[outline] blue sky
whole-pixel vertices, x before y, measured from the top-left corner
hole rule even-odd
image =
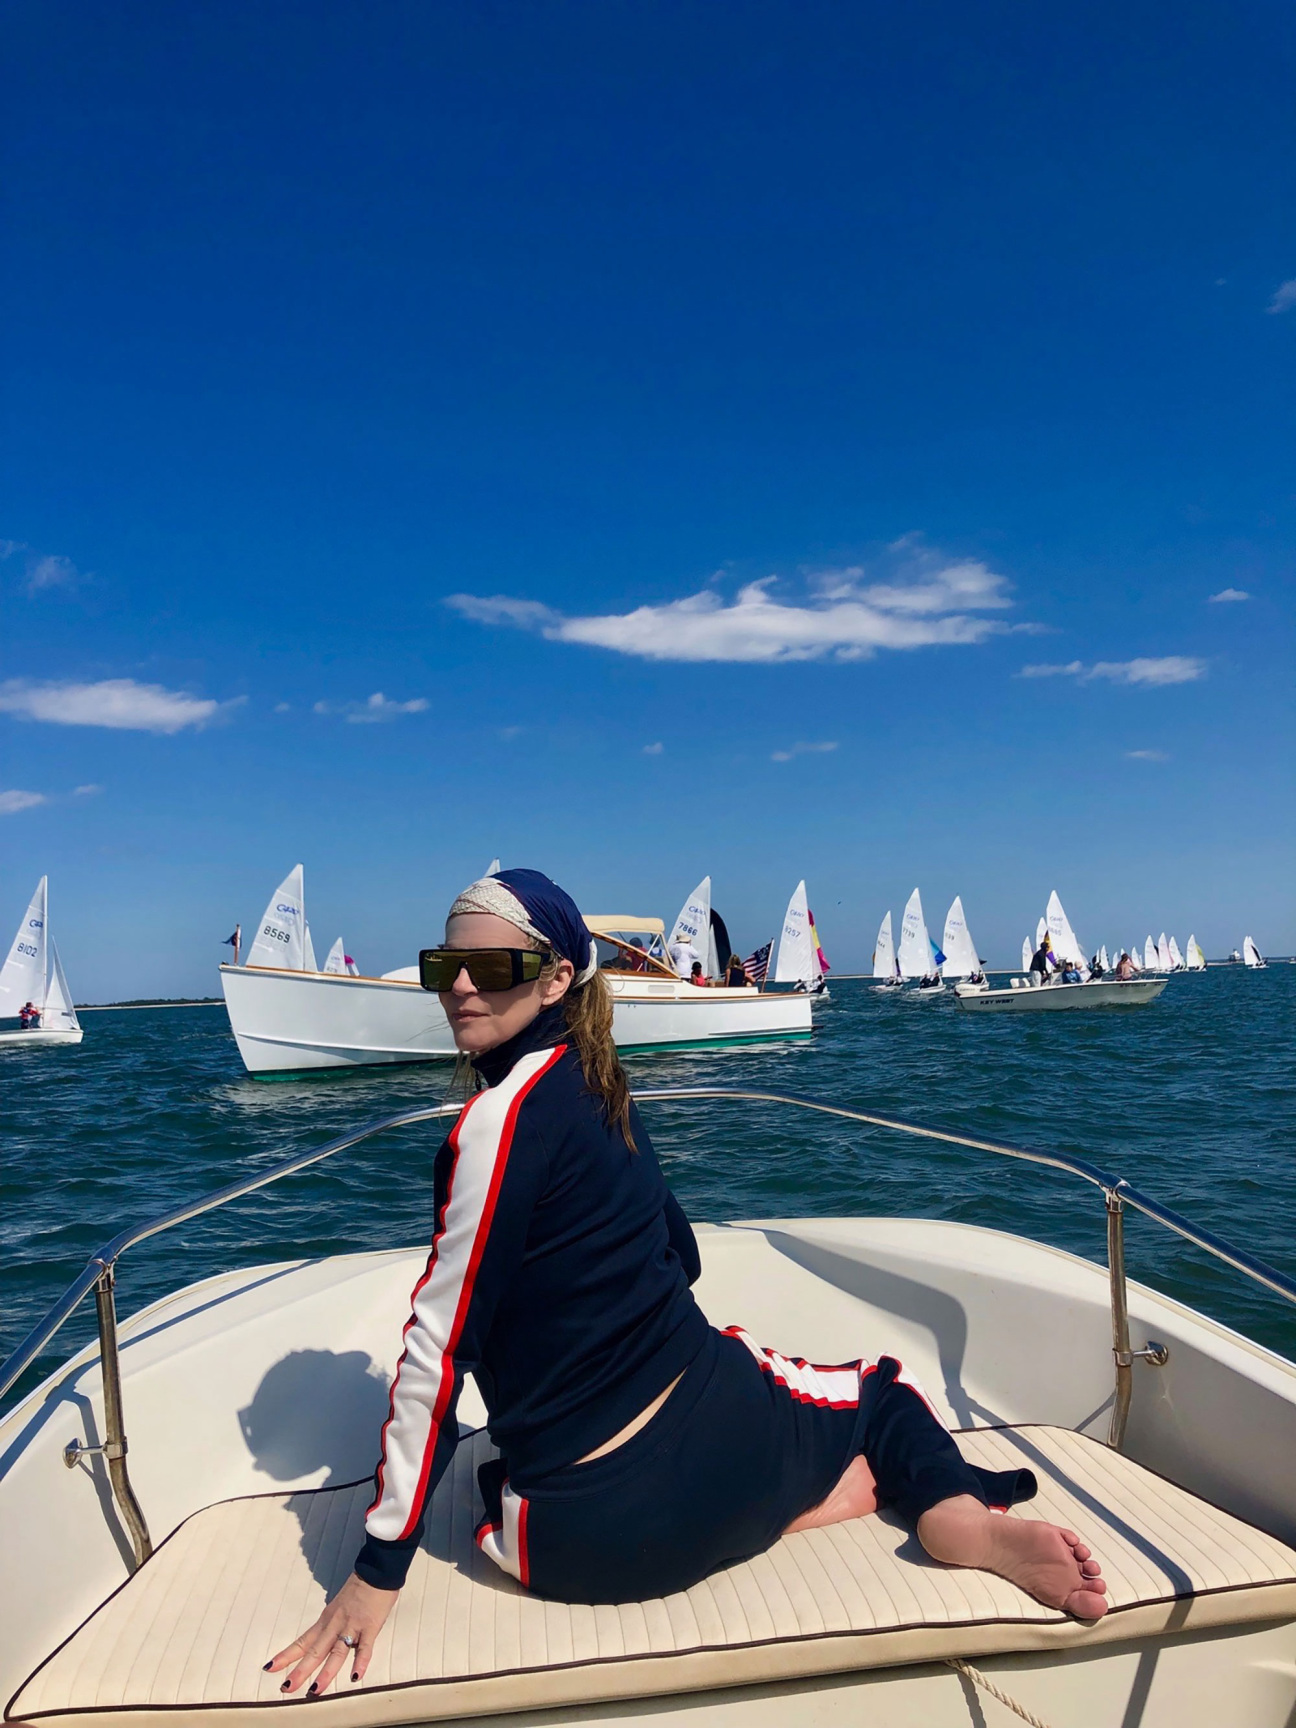
[[[115,6],[16,0],[5,12],[0,528],[0,924],[15,924],[37,875],[50,872],[53,925],[80,998],[209,991],[232,923],[253,924],[279,878],[301,859],[317,946],[341,931],[365,971],[403,964],[437,931],[447,898],[493,856],[550,869],[592,911],[673,912],[704,871],[743,950],[768,936],[802,874],[831,960],[863,965],[881,914],[920,883],[933,926],[959,891],[983,955],[1009,962],[1055,886],[1086,942],[1195,931],[1207,949],[1293,950],[1293,346],[1296,341],[1292,13],[1277,5],[1166,8],[734,3]]]

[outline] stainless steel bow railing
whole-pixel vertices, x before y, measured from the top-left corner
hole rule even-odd
[[[1296,1305],[1296,1281],[1154,1200],[1123,1179],[1083,1159],[1021,1148],[937,1129],[792,1094],[720,1087],[652,1088],[634,1093],[637,1103],[715,1100],[785,1105],[879,1128],[1057,1169],[1100,1189],[1105,1201],[1115,1383],[1108,1443],[1118,1449],[1123,1441],[1132,1394],[1132,1363],[1139,1357],[1161,1366],[1169,1354],[1159,1344],[1132,1351],[1130,1341],[1124,1244],[1124,1211],[1131,1207]],[[73,1442],[63,1454],[70,1468],[86,1456],[102,1455],[139,1565],[153,1552],[148,1527],[129,1480],[114,1297],[116,1261],[130,1248],[149,1237],[232,1202],[389,1130],[459,1113],[459,1104],[444,1104],[405,1111],[366,1126],[122,1233],[93,1256],[82,1273],[0,1368],[0,1399],[36,1359],[91,1290],[95,1292],[104,1403],[105,1444],[93,1448]]]

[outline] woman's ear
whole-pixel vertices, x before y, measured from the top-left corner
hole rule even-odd
[[[553,1005],[564,997],[572,983],[575,973],[572,963],[564,958],[557,961],[553,975],[544,984],[541,996],[541,1005],[545,1007]]]

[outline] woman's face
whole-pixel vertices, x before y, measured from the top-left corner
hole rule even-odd
[[[575,971],[568,960],[559,960],[553,973],[507,991],[479,993],[464,969],[449,991],[438,993],[458,1050],[470,1056],[485,1053],[518,1034],[547,1007],[560,1000],[570,985]],[[485,913],[469,913],[449,918],[446,928],[446,947],[464,949],[535,947],[534,942],[506,920]]]

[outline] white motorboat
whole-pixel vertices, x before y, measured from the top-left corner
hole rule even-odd
[[[437,996],[420,988],[417,966],[405,967],[379,977],[352,976],[279,968],[221,965],[220,975],[232,1030],[245,1066],[254,1075],[453,1059],[456,1047]],[[621,959],[604,971],[614,1004],[614,1039],[624,1052],[688,1046],[714,1046],[809,1036],[812,1029],[810,997],[802,993],[765,991],[752,987],[696,986],[678,977],[664,958],[662,920],[617,916],[587,919],[591,928]],[[648,947],[633,947],[634,938],[647,939]]]
[[[24,1049],[81,1044],[83,1035],[50,928],[48,913],[48,879],[43,875],[20,923],[0,974],[0,1017],[17,1017],[29,1001],[40,1013],[40,1025],[0,1032],[0,1049]]]
[[[1031,979],[1014,977],[1007,988],[991,988],[985,985],[959,984],[953,988],[960,1007],[980,1012],[1055,1011],[1109,1007],[1126,1008],[1144,1005],[1157,999],[1169,980],[1164,975],[1123,980],[1112,977],[1065,984],[1058,976],[1036,986]]]
[[[1281,1297],[1296,1302],[1296,1282],[1185,1220],[1112,1174],[1059,1153],[1031,1153],[808,1100],[694,1090],[640,1095],[642,1102],[725,1097],[799,1106],[1053,1167],[1106,1210],[1108,1266],[979,1225],[890,1218],[787,1219],[700,1227],[701,1301],[710,1319],[823,1362],[898,1351],[970,1458],[993,1468],[1031,1467],[1041,1493],[1005,1516],[1049,1519],[1079,1531],[1100,1557],[1111,1611],[1091,1624],[1044,1607],[1001,1578],[933,1563],[889,1512],[797,1534],[669,1599],[589,1608],[536,1600],[475,1548],[476,1465],[492,1455],[475,1387],[465,1389],[458,1452],[433,1501],[426,1536],[362,1683],[311,1701],[284,1698],[261,1664],[309,1623],[349,1571],[372,1490],[371,1473],[411,1285],[425,1266],[424,1246],[234,1269],[168,1296],[117,1326],[113,1268],[132,1244],[388,1129],[445,1114],[447,1106],[400,1114],[121,1235],[103,1250],[0,1371],[3,1396],[83,1299],[95,1291],[100,1334],[0,1421],[0,1510],[6,1562],[0,1581],[0,1676],[7,1720],[67,1728],[253,1728],[271,1711],[320,1710],[341,1728],[462,1721],[670,1728],[765,1728],[812,1721],[821,1728],[971,1728],[1023,1719],[1057,1728],[1287,1728],[1296,1701],[1296,1364],[1125,1275],[1123,1215],[1133,1207]]]

